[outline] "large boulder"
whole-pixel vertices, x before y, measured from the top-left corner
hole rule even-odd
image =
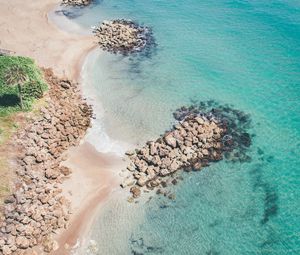
[[[167,144],[173,148],[176,148],[177,143],[175,138],[174,137],[172,133],[167,134],[165,137],[164,135],[164,139],[166,143]]]
[[[170,174],[169,170],[165,168],[164,168],[160,170],[160,176],[166,176]]]

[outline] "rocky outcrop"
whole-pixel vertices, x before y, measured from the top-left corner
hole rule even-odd
[[[69,169],[60,165],[63,160],[63,153],[71,146],[77,145],[90,125],[90,119],[92,112],[91,108],[84,101],[78,92],[77,84],[70,81],[56,78],[53,74],[51,70],[45,70],[45,77],[50,87],[49,94],[46,100],[47,105],[41,109],[40,115],[36,118],[22,131],[17,134],[14,142],[16,149],[21,151],[20,155],[16,163],[17,180],[13,194],[5,200],[4,217],[0,224],[0,254],[36,254],[30,249],[40,244],[45,252],[49,252],[57,248],[57,244],[52,238],[52,234],[59,229],[66,228],[69,219],[70,207],[70,203],[62,194],[59,184],[71,173]]]
[[[253,134],[250,134],[249,131],[252,126],[252,123],[250,115],[240,110],[236,109],[230,105],[222,105],[215,101],[210,100],[208,101],[202,101],[198,103],[193,104],[188,107],[181,107],[176,110],[173,115],[177,121],[181,121],[187,116],[191,114],[196,114],[204,115],[211,119],[216,119],[220,120],[226,128],[226,133],[222,139],[223,145],[224,156],[225,160],[234,163],[238,162],[240,163],[245,162],[249,162],[251,159],[250,155],[248,155],[248,150],[252,143],[252,138]]]
[[[71,6],[86,6],[90,5],[93,1],[94,0],[62,0],[62,5]]]
[[[156,193],[172,199],[176,197],[168,187],[171,185],[176,185],[178,181],[182,180],[179,170],[191,171],[192,170],[199,170],[212,162],[223,159],[227,162],[234,163],[250,162],[251,158],[248,154],[248,150],[252,143],[253,134],[250,134],[249,131],[252,125],[250,115],[236,109],[230,105],[222,105],[212,100],[207,101],[195,102],[188,107],[183,106],[178,109],[172,114],[177,122],[170,131],[165,132],[165,134],[155,141],[148,141],[144,147],[126,153],[129,163],[126,170],[123,170],[122,176],[127,176],[121,185],[123,188],[130,187],[130,191],[132,195],[128,200],[130,202],[141,195],[143,191],[148,193],[151,190],[156,189]]]
[[[131,21],[125,20],[114,20],[112,21],[105,21],[98,27],[94,31],[94,33],[98,39],[98,43],[100,47],[104,50],[114,53],[120,53],[126,55],[130,53],[137,52],[141,51],[152,44],[153,44],[153,38],[152,33],[150,28],[141,26]]]
[[[176,124],[172,130],[167,132],[157,140],[148,142],[143,148],[131,152],[127,152],[130,162],[127,169],[130,174],[123,182],[122,187],[126,187],[129,184],[133,185],[130,190],[134,198],[138,197],[141,193],[139,188],[146,187],[152,189],[161,185],[165,177],[170,176],[180,169],[193,169],[198,170],[212,161],[219,161],[222,157],[222,149],[223,145],[222,140],[226,130],[221,121],[216,119],[210,118],[196,114],[190,114],[177,124]],[[174,186],[178,182],[173,179]]]

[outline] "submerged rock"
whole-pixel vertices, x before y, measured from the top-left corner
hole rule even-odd
[[[141,195],[141,191],[140,188],[136,187],[138,186],[133,186],[130,190],[131,194],[132,192],[133,198],[137,198]]]

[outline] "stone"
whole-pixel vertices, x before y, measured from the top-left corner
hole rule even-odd
[[[138,198],[141,194],[141,192],[140,188],[136,187],[138,186],[133,186],[130,190],[130,191],[132,194],[134,198]]]
[[[208,150],[207,149],[203,149],[202,152],[202,153],[204,156],[208,156],[209,154]]]
[[[16,202],[15,198],[12,196],[8,196],[10,197],[5,198],[4,202],[5,204],[14,203]]]
[[[44,154],[38,154],[36,157],[36,161],[37,163],[41,163],[45,161],[46,157],[46,155]]]
[[[61,87],[65,89],[69,89],[70,87],[70,83],[66,81],[61,81],[60,86],[61,84]]]
[[[126,150],[125,155],[130,156],[134,155],[135,153],[135,151],[131,150],[133,151],[127,151]]]
[[[58,170],[54,169],[47,169],[45,173],[45,176],[49,179],[55,179],[59,177],[60,173]]]
[[[171,200],[175,200],[176,199],[176,195],[172,193],[173,194],[171,194],[167,197]]]
[[[151,163],[152,164],[156,166],[162,165],[161,164],[161,160],[159,155],[154,155],[156,156],[153,156]]]
[[[0,250],[5,244],[5,240],[4,239],[0,239]],[[0,236],[1,238],[1,234]]]
[[[150,179],[153,179],[156,175],[156,171],[155,173],[154,167],[149,167],[146,171],[146,172]]]
[[[148,180],[147,179],[145,176],[142,176],[138,179],[137,184],[142,187],[143,186],[147,183]]]
[[[35,162],[35,157],[31,156],[27,156],[23,158],[23,160],[26,165],[30,165]]]
[[[162,165],[167,168],[170,167],[170,166],[172,162],[170,158],[166,157],[167,158],[163,158],[162,161]]]
[[[164,135],[164,139],[166,143],[167,144],[173,148],[176,148],[177,143],[175,138],[174,137],[172,133],[167,134],[165,137]]]
[[[179,149],[177,148],[175,149],[174,149],[169,153],[169,157],[172,159],[181,157],[181,154]]]
[[[165,181],[161,181],[161,186],[164,188],[168,187],[167,186],[167,182]]]
[[[179,169],[180,166],[177,161],[173,161],[171,165],[170,164],[170,168],[171,172],[174,172]]]
[[[143,160],[138,160],[138,158],[135,162],[136,167],[142,172],[145,172],[148,166],[147,162]]]
[[[159,156],[162,158],[166,156],[168,156],[169,152],[169,149],[167,147],[161,146],[159,148]],[[159,161],[162,159],[157,160]],[[156,156],[158,156],[157,154]]]
[[[57,250],[59,247],[57,242],[51,238],[48,238],[44,240],[42,244],[44,249],[44,251],[49,253],[49,252]]]
[[[199,124],[201,125],[204,124],[204,120],[200,117],[195,117],[195,119],[198,123]]]
[[[28,248],[30,244],[29,240],[25,237],[21,236],[18,236],[16,239],[16,243],[17,247],[21,248],[22,249],[26,249]]]
[[[200,170],[202,166],[201,163],[202,162],[197,162],[193,164],[193,168],[196,170]]]
[[[175,179],[174,179],[170,182],[174,185],[175,185],[179,182]]]
[[[134,202],[134,198],[132,197],[130,197],[126,200],[130,203],[133,203]]]
[[[126,186],[131,186],[135,184],[135,181],[131,179],[128,178],[126,179],[121,183],[121,187],[124,188],[128,187]]]
[[[192,146],[192,142],[193,141],[185,140],[184,144],[186,145],[184,146],[191,147]]]
[[[135,165],[131,163],[127,166],[127,169],[132,172],[136,169]]]
[[[69,176],[72,172],[71,169],[65,166],[61,166],[60,168],[60,172],[65,176]]]
[[[3,255],[8,255],[12,254],[12,251],[8,245],[4,245],[2,248]]]
[[[42,138],[46,140],[50,138],[48,137],[50,137],[48,133],[44,133],[41,135],[41,139]]]
[[[151,188],[157,187],[160,183],[156,180],[151,180],[147,185]]]
[[[151,142],[150,147],[150,154],[153,156],[158,154],[158,152],[156,144],[153,142]]]

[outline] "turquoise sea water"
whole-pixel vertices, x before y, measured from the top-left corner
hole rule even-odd
[[[250,133],[255,134],[249,152],[252,161],[245,163],[232,163],[220,162],[196,173],[184,173],[184,180],[172,188],[176,194],[175,202],[159,196],[146,203],[131,205],[122,213],[116,214],[115,210],[122,211],[122,202],[111,201],[106,204],[91,230],[91,237],[98,245],[98,254],[231,254],[300,254],[300,64],[300,2],[293,0],[255,0],[251,1],[231,0],[178,0],[174,1],[158,0],[151,1],[141,0],[102,0],[92,7],[75,12],[80,15],[72,20],[87,29],[105,19],[128,18],[152,27],[157,45],[150,54],[127,57],[115,56],[98,50],[87,58],[85,71],[86,93],[93,91],[93,102],[100,102],[105,110],[101,118],[101,127],[113,140],[132,144],[140,143],[156,137],[172,125],[172,113],[177,107],[190,104],[191,100],[198,101],[214,100],[221,104],[231,104],[235,108],[250,114],[252,121]],[[129,224],[136,212],[144,215],[134,224]]]

